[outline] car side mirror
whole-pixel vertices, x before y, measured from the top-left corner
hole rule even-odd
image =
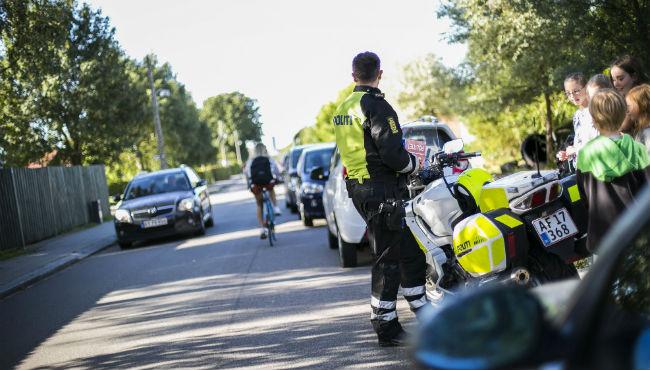
[[[429,368],[438,369],[489,369],[518,368],[533,362],[540,348],[541,338],[546,329],[543,309],[536,297],[521,287],[511,286],[507,287],[486,288],[464,295],[437,310],[431,308],[428,319],[424,320],[415,351],[417,361]]]
[[[204,179],[200,179],[197,183],[197,187],[203,186],[207,185],[207,181]]]
[[[116,194],[112,196],[113,201],[116,203],[118,202],[122,199],[121,194]]]
[[[328,176],[324,173],[324,168],[322,167],[317,167],[313,169],[312,169],[310,173],[310,179],[315,180],[327,180]]]
[[[463,150],[464,144],[463,140],[461,139],[454,139],[456,140],[451,140],[443,144],[442,151],[448,154],[454,153],[457,153]]]

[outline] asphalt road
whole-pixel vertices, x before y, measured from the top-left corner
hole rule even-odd
[[[328,248],[324,222],[317,222],[314,228],[304,228],[296,216],[287,211],[278,219],[278,246],[272,248],[258,236],[253,204],[249,193],[227,187],[212,197],[216,225],[203,237],[158,240],[123,251],[116,246],[87,259],[25,290],[0,301],[0,369],[49,369],[88,368],[96,369],[225,368],[410,368],[408,350],[400,348],[379,348],[369,322],[369,256],[361,254],[361,267],[345,270],[338,266],[337,251]],[[398,309],[404,323],[413,325],[414,319],[403,299],[399,299]]]

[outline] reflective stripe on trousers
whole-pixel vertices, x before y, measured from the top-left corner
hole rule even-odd
[[[372,310],[371,315],[371,320],[389,321],[394,319],[397,317],[396,310],[396,301],[383,301],[371,296],[371,306]]]
[[[408,302],[411,310],[415,312],[416,311],[427,303],[427,298],[425,292],[425,286],[423,285],[413,287],[402,287],[402,292],[405,298]]]

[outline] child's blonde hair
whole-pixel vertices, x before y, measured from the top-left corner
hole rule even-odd
[[[593,119],[594,125],[599,131],[604,131],[614,132],[619,131],[621,125],[625,118],[627,109],[625,100],[619,93],[612,89],[599,89],[592,98],[589,103],[589,112]]]

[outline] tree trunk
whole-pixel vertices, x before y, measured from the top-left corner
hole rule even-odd
[[[555,157],[553,146],[553,129],[552,114],[551,101],[550,96],[548,92],[544,92],[544,97],[546,108],[545,126],[546,130],[546,145],[547,161],[547,165],[550,165]]]

